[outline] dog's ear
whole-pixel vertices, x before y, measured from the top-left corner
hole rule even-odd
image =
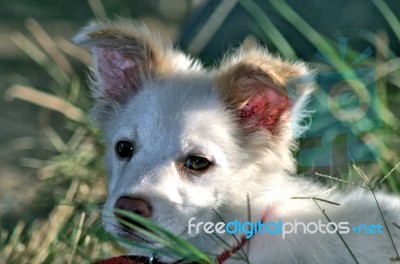
[[[303,132],[300,123],[306,113],[305,106],[308,97],[312,90],[312,74],[302,62],[292,63],[284,61],[281,58],[272,56],[265,50],[261,48],[252,46],[240,49],[238,52],[228,57],[222,62],[220,67],[216,72],[214,80],[219,94],[225,104],[234,111],[238,119],[247,131],[253,131],[261,129],[265,129],[269,131],[274,135],[286,135],[290,131],[290,137],[296,137]]]
[[[155,73],[162,68],[162,56],[163,51],[169,43],[163,43],[157,35],[153,34],[143,25],[133,24],[127,21],[122,20],[115,22],[93,22],[81,30],[73,39],[75,43],[87,46],[92,49],[93,59],[94,80],[92,84],[94,91],[94,96],[96,100],[102,100],[123,103],[126,99],[128,94],[137,92],[140,88],[144,80]]]

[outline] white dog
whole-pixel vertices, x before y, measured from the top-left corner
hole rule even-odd
[[[400,198],[377,193],[377,198],[393,239],[391,240],[371,191],[356,187],[352,192],[325,192],[327,188],[296,175],[296,163],[291,151],[296,148],[295,138],[305,130],[299,123],[306,114],[305,105],[311,91],[311,83],[301,80],[311,74],[303,62],[292,63],[272,55],[259,46],[243,47],[224,58],[218,67],[205,70],[199,61],[189,58],[143,26],[124,21],[112,22],[95,22],[88,25],[74,38],[75,42],[92,48],[94,62],[92,83],[95,102],[93,113],[103,130],[107,146],[106,163],[109,179],[109,195],[104,207],[103,220],[105,228],[110,233],[158,247],[163,247],[151,239],[119,223],[113,213],[114,208],[127,210],[149,219],[197,247],[220,263],[336,263],[398,263],[396,248],[400,251]],[[239,229],[235,237],[217,222],[245,223],[250,215],[252,222],[267,224],[270,232],[265,234],[260,231],[251,237],[245,236],[250,229],[244,229],[239,233],[240,226],[231,226],[229,230]],[[130,248],[130,254],[150,256],[152,251]],[[157,255],[158,260],[166,262],[175,261],[180,257]],[[317,197],[337,204],[311,199],[293,199],[293,197]],[[295,96],[289,95],[288,86],[296,87]]]

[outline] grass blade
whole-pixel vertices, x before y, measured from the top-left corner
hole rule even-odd
[[[390,8],[385,2],[384,0],[372,0],[372,2],[377,8],[381,13],[382,15],[386,20],[392,29],[396,36],[399,41],[400,41],[400,22],[397,18],[397,17]]]
[[[287,58],[293,58],[293,59],[297,57],[295,51],[285,38],[280,32],[277,28],[259,6],[252,0],[240,0],[239,2],[253,17],[264,32],[279,51]]]
[[[84,112],[80,109],[73,105],[67,101],[57,96],[48,94],[31,87],[19,85],[13,85],[5,92],[4,97],[9,101],[13,100],[16,98],[26,101],[51,110],[59,112],[68,118],[72,120],[77,122],[82,123],[86,120],[86,116]]]

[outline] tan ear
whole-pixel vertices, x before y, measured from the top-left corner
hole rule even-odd
[[[128,94],[136,92],[141,86],[144,80],[159,71],[163,71],[163,53],[166,48],[169,48],[169,42],[162,42],[157,35],[153,34],[143,25],[134,24],[127,21],[122,20],[115,22],[110,21],[104,22],[93,22],[81,30],[73,39],[75,43],[87,46],[91,48],[93,53],[94,79],[93,85],[96,99],[111,100],[121,103],[126,99]]]
[[[240,49],[238,52],[224,60],[215,75],[214,81],[217,87],[219,95],[229,108],[234,110],[242,125],[248,130],[266,129],[273,134],[279,134],[289,126],[301,121],[294,121],[293,117],[298,117],[303,115],[303,113],[295,113],[295,111],[304,111],[304,106],[298,104],[305,104],[307,100],[305,98],[310,94],[312,87],[311,73],[307,68],[304,63],[290,63],[271,55],[265,50],[261,48],[252,46],[252,48]]]

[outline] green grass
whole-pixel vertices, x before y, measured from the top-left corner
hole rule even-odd
[[[47,219],[39,219],[28,223],[21,221],[17,222],[12,230],[1,230],[0,245],[0,263],[88,263],[92,261],[122,254],[113,239],[103,231],[100,221],[100,208],[98,204],[106,197],[105,174],[102,162],[103,148],[99,131],[88,121],[85,114],[90,108],[87,98],[87,87],[72,66],[71,57],[75,62],[81,60],[81,66],[87,63],[88,54],[82,49],[68,45],[66,41],[57,42],[48,36],[38,23],[31,19],[27,24],[30,34],[15,33],[11,38],[43,71],[44,78],[51,78],[53,85],[49,87],[38,87],[23,85],[17,83],[9,88],[5,95],[8,100],[19,99],[39,106],[58,118],[62,118],[62,130],[68,130],[68,139],[61,135],[59,125],[54,124],[46,130],[47,139],[57,152],[53,157],[42,162],[37,172],[41,180],[45,181],[49,191],[37,192],[37,200],[51,205],[52,209]],[[381,158],[376,162],[362,165],[362,169],[371,178],[381,181],[381,185],[393,192],[400,193],[400,177],[397,169],[393,170],[399,164],[400,134],[399,129],[400,123],[395,111],[400,102],[399,90],[400,86],[400,58],[394,56],[393,52],[387,51],[384,58],[372,58],[368,62],[377,69],[382,120],[383,124],[381,130],[363,133],[362,138],[376,145],[379,149]],[[288,5],[281,1],[271,0],[272,4],[278,13],[290,23],[318,49],[326,53],[336,69],[347,72],[344,78],[355,78],[350,66],[343,62],[333,40],[328,39],[317,32]],[[191,260],[202,260],[209,264],[210,259],[202,252],[150,222],[128,214],[137,221],[140,221],[153,232],[148,234],[174,252]],[[258,6],[251,0],[238,1],[254,18],[268,36],[285,56],[295,58],[294,48],[287,41]],[[376,6],[386,17],[400,41],[399,21],[383,1],[373,1]],[[351,168],[343,176],[344,182],[359,177],[360,172]],[[378,51],[386,51],[384,42],[373,47]],[[349,48],[350,56],[356,56],[357,52]],[[50,196],[50,191],[56,191],[60,195]]]

